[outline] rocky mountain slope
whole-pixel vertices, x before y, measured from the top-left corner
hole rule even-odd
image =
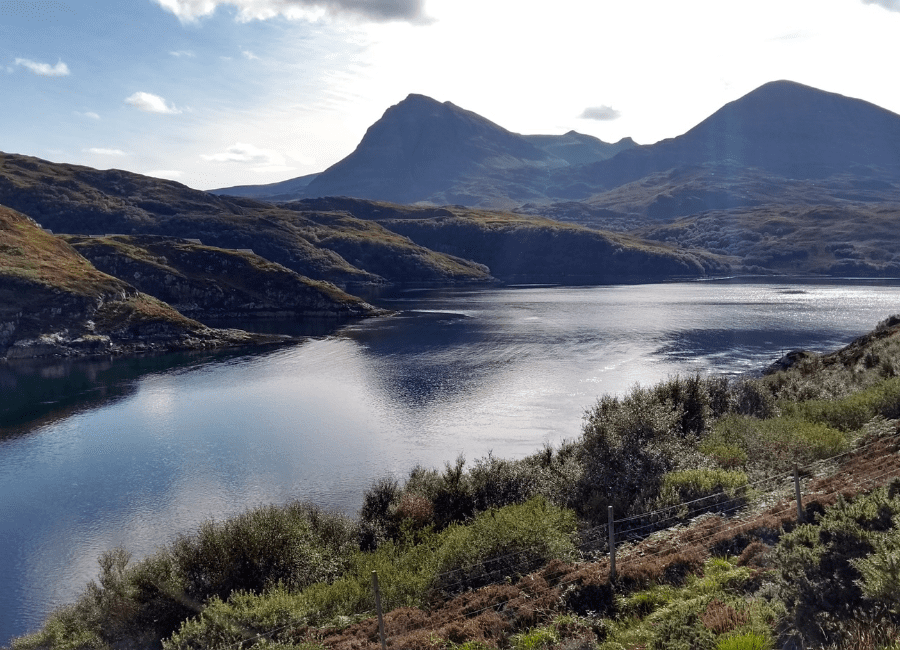
[[[453,208],[412,212],[402,218],[387,218],[407,212],[400,206],[368,201],[343,202],[334,200],[273,204],[247,198],[216,196],[177,184],[116,170],[102,171],[9,154],[0,154],[0,202],[25,213],[53,232],[84,235],[152,235],[200,240],[203,245],[226,249],[244,249],[306,277],[353,289],[358,286],[389,283],[443,285],[462,282],[576,282],[581,283],[632,282],[673,277],[696,277],[727,271],[727,265],[714,255],[679,251],[667,245],[649,244],[632,237],[605,234],[575,225],[558,224],[539,217]]]
[[[61,356],[199,348],[249,344],[276,340],[236,330],[215,330],[187,318],[166,304],[139,291],[129,284],[99,271],[65,242],[40,228],[25,215],[0,206],[0,353],[0,360],[50,355]]]
[[[126,278],[138,289],[171,305],[183,314],[203,322],[221,319],[262,318],[359,317],[376,313],[375,308],[328,283],[308,279],[278,264],[270,262],[251,252],[216,248],[194,241],[153,235],[94,237],[79,235],[65,235],[64,239],[99,269],[115,277]]]

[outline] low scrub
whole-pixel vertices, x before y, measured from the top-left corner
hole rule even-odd
[[[781,538],[774,555],[779,593],[787,607],[793,628],[807,646],[841,642],[853,620],[900,625],[900,613],[897,606],[900,582],[897,559],[900,551],[900,482],[896,479],[890,487],[879,489],[850,501],[841,500],[816,517],[816,523],[801,525]]]
[[[774,646],[774,627],[781,617],[779,606],[762,600],[747,600],[755,586],[753,570],[737,565],[737,559],[709,558],[698,575],[689,576],[684,586],[659,585],[619,597],[618,605],[619,615],[612,625],[607,639],[601,648],[624,648],[642,646],[652,649],[716,650],[724,644],[741,637],[761,639],[767,649]]]
[[[452,524],[439,533],[426,530],[413,533],[397,542],[385,542],[373,551],[355,553],[347,570],[332,582],[321,582],[294,593],[280,585],[261,595],[240,591],[227,600],[216,599],[197,617],[187,622],[165,645],[166,650],[180,650],[238,643],[246,637],[287,625],[284,640],[289,642],[291,631],[310,625],[345,625],[371,613],[375,606],[372,588],[372,571],[378,572],[384,610],[423,605],[431,598],[454,593],[515,577],[530,568],[536,568],[554,558],[573,559],[575,551],[573,541],[576,525],[574,513],[548,504],[542,497],[536,497],[525,503],[488,511],[475,517],[470,524]]]
[[[276,585],[297,589],[341,575],[349,565],[357,548],[357,528],[351,520],[304,503],[293,503],[282,507],[268,506],[249,511],[225,522],[208,522],[194,535],[179,537],[173,544],[134,564],[124,550],[118,549],[101,555],[99,580],[90,583],[74,605],[52,614],[42,631],[15,641],[12,646],[18,650],[36,649],[105,648],[122,644],[144,645],[165,638],[212,600],[227,598],[233,591],[260,592]]]
[[[787,402],[781,405],[783,412],[813,422],[822,423],[845,432],[850,432],[858,430],[874,417],[879,416],[889,419],[900,418],[900,377],[894,377],[880,382],[866,389],[840,399],[832,400],[809,400],[795,403]]]
[[[682,470],[669,473],[663,477],[658,504],[660,508],[671,508],[676,510],[676,516],[682,517],[693,516],[707,512],[720,511],[733,511],[747,503],[749,495],[748,479],[746,474],[741,471],[716,468]]]
[[[806,463],[840,454],[849,448],[850,441],[847,434],[820,422],[811,421],[795,416],[781,416],[764,420],[740,415],[730,415],[717,422],[712,432],[700,445],[700,450],[712,457],[747,458],[744,464],[759,470],[773,472],[784,472],[789,470],[793,463]]]

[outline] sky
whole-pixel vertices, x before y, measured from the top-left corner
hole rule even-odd
[[[786,79],[868,101],[900,114],[900,87],[895,78],[900,37],[900,0],[555,0],[551,2],[497,0],[0,0],[0,151],[105,169],[116,168],[178,181],[198,189],[269,183],[321,171],[352,152],[370,125],[412,92],[469,109],[512,131],[525,134],[561,134],[573,129],[612,143],[627,136],[644,145],[680,135],[723,106],[771,80]]]

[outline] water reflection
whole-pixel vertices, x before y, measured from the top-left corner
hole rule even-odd
[[[246,355],[246,351],[230,350],[214,352],[202,351],[128,357],[113,357],[82,359],[53,359],[13,360],[0,364],[0,385],[4,389],[0,393],[0,440],[32,430],[36,427],[70,417],[74,414],[112,404],[135,394],[137,379],[148,374],[175,371]]]
[[[520,457],[579,433],[582,413],[601,393],[622,393],[635,383],[650,384],[678,371],[739,372],[767,364],[792,347],[836,348],[898,310],[900,288],[884,286],[793,285],[781,281],[768,284],[704,283],[618,287],[471,289],[381,295],[379,305],[401,313],[350,325],[333,335],[275,349],[80,361],[18,362],[0,366],[0,645],[37,624],[52,605],[71,600],[96,572],[96,557],[119,543],[140,556],[210,517],[224,518],[255,504],[303,498],[353,514],[372,480],[387,474],[404,475],[415,463],[439,467],[462,452],[472,461],[490,452],[506,458]]]

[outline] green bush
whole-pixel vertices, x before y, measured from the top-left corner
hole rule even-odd
[[[622,400],[605,394],[584,416],[581,453],[583,469],[576,502],[582,515],[595,521],[605,519],[607,506],[612,505],[617,516],[625,516],[648,510],[657,497],[662,477],[668,472],[691,464],[693,443],[681,428],[683,412],[681,407],[661,397],[665,392],[635,386]]]
[[[675,471],[664,475],[660,491],[659,507],[668,507],[686,503],[678,511],[678,517],[693,516],[706,512],[728,510],[746,504],[749,492],[747,475],[742,471],[715,469],[694,469]]]
[[[849,448],[849,440],[846,434],[823,423],[811,421],[794,416],[783,416],[762,420],[746,416],[730,415],[718,421],[710,434],[700,445],[700,450],[711,456],[716,449],[731,449],[738,450],[747,457],[747,465],[756,469],[777,472],[787,471],[795,463],[806,463],[840,454]]]
[[[260,592],[277,585],[296,589],[341,575],[357,550],[358,534],[356,525],[346,517],[325,512],[310,504],[294,503],[280,507],[267,506],[249,511],[225,522],[207,522],[193,535],[185,535],[146,559],[130,565],[128,553],[119,549],[102,554],[98,581],[89,583],[74,605],[51,615],[43,631],[18,641],[20,648],[68,648],[73,642],[88,647],[153,645],[172,633],[184,620],[197,614],[211,599],[226,599],[234,591]]]
[[[246,635],[285,625],[347,625],[374,608],[371,573],[377,570],[384,610],[407,606],[421,606],[438,588],[453,593],[484,584],[484,580],[501,581],[507,576],[513,577],[555,558],[574,559],[575,513],[548,504],[544,498],[536,497],[525,503],[479,514],[467,525],[454,523],[440,533],[420,531],[414,544],[402,539],[398,542],[387,541],[371,552],[356,551],[343,575],[332,581],[314,584],[298,592],[289,592],[281,585],[262,594],[236,592],[227,602],[216,598],[196,617],[187,622],[166,644],[166,650],[183,650],[239,643]]]
[[[820,644],[840,641],[843,622],[866,618],[874,613],[896,607],[892,562],[897,558],[883,558],[879,552],[880,545],[899,545],[897,525],[900,521],[900,498],[891,490],[883,488],[849,502],[842,500],[817,517],[817,523],[802,525],[782,537],[774,552],[778,590],[790,613],[795,627],[808,643]]]
[[[836,400],[809,400],[801,402],[784,403],[782,407],[785,413],[789,413],[810,421],[823,423],[845,432],[858,430],[867,422],[877,415],[890,419],[900,417],[900,377],[894,377],[880,382],[866,389]]]
[[[401,490],[397,481],[392,478],[383,478],[375,481],[363,496],[363,503],[359,513],[359,523],[360,527],[359,546],[364,550],[374,550],[380,544],[389,539],[396,540],[399,533],[399,524],[396,513],[401,495]]]

